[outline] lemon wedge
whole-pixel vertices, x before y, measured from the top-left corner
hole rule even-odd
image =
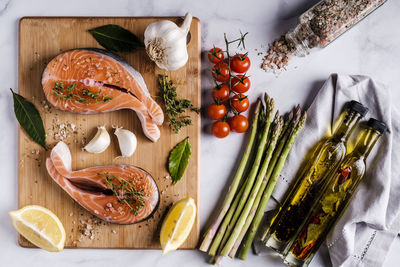
[[[58,217],[51,211],[41,206],[35,205],[30,205],[18,210],[9,212],[14,227],[19,233],[36,246],[51,252],[60,252],[64,247],[66,236],[64,228]]]
[[[162,249],[162,254],[164,255],[169,252],[175,250],[181,246],[188,236],[192,228],[195,221],[196,213],[196,206],[195,202],[193,198],[188,197],[180,200],[173,204],[162,224],[160,235],[160,241]]]

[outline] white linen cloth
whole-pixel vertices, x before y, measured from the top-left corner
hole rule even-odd
[[[345,103],[355,99],[370,109],[363,122],[372,117],[383,121],[387,124],[389,131],[379,139],[367,160],[367,167],[365,175],[357,189],[349,206],[328,236],[326,242],[331,260],[333,266],[382,266],[390,246],[400,231],[400,141],[400,117],[393,104],[390,89],[366,76],[353,76],[332,74],[322,87],[307,112],[308,118],[291,151],[273,195],[276,200],[281,201],[296,173],[299,169],[306,154],[327,132],[328,128],[338,117]],[[357,136],[356,130],[352,136]]]

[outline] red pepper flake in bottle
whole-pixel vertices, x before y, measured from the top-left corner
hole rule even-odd
[[[339,171],[341,171],[341,176],[339,178],[338,184],[340,185],[342,184],[348,179],[351,172],[351,167],[348,167]]]

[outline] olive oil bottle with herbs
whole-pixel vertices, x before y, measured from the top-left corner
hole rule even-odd
[[[307,266],[335,223],[349,204],[353,193],[363,177],[366,169],[366,159],[379,138],[383,135],[387,128],[383,122],[374,119],[370,119],[367,124],[367,128],[363,129],[359,136],[354,150],[346,156],[344,160],[331,179],[325,191],[312,210],[305,223],[298,232],[297,236],[284,259],[285,263],[291,266]]]
[[[334,127],[332,137],[322,139],[316,147],[316,148],[297,178],[295,184],[283,203],[278,212],[271,221],[268,228],[261,238],[262,242],[267,246],[282,254],[286,248],[290,246],[298,230],[304,222],[312,207],[315,202],[322,193],[334,171],[338,168],[346,153],[346,142],[359,121],[369,110],[357,101],[352,101],[347,103],[346,107],[336,122]]]

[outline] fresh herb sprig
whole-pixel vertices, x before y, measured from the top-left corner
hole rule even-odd
[[[167,75],[162,75],[158,74],[158,82],[160,91],[159,96],[165,106],[165,113],[166,113],[170,128],[177,134],[182,127],[192,124],[192,121],[188,115],[182,115],[188,110],[192,111],[200,114],[200,109],[193,106],[192,102],[187,99],[178,99],[177,94],[177,90]]]
[[[137,189],[132,186],[132,180],[128,181],[121,177],[113,175],[109,175],[109,173],[97,173],[105,178],[104,184],[111,189],[114,195],[118,198],[118,202],[126,204],[131,212],[133,212],[136,216],[139,212],[145,205],[144,197],[146,196],[143,189]]]
[[[83,88],[80,93],[76,89],[76,83],[68,84],[70,85],[65,85],[61,82],[55,82],[55,86],[53,89],[53,95],[57,97],[59,101],[60,100],[75,100],[81,103],[89,104],[89,103],[94,101],[98,104],[107,103],[105,102],[110,101],[114,99],[106,94],[101,94],[101,90],[96,92],[93,92],[88,89]]]

